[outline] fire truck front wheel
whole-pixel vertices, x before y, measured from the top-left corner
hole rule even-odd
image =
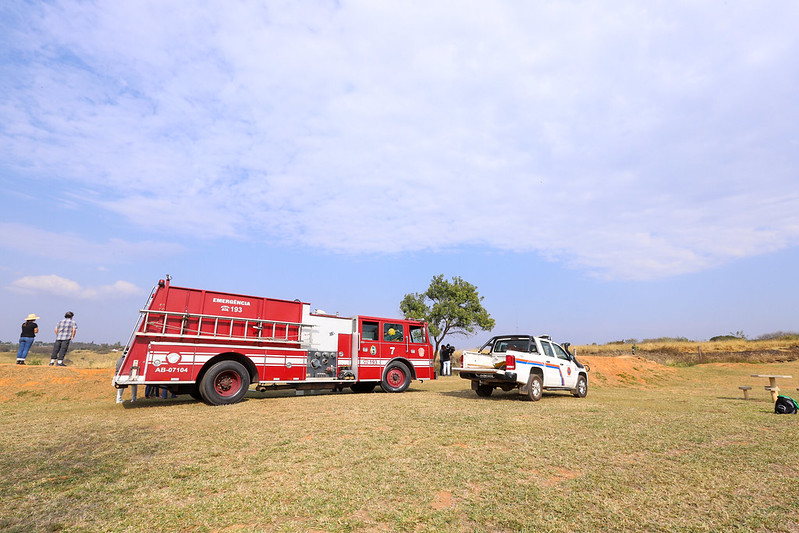
[[[205,374],[199,386],[199,392],[207,404],[214,405],[231,404],[240,401],[248,391],[250,383],[250,377],[245,367],[238,362],[231,360],[224,360],[213,365]]]
[[[384,378],[381,382],[381,387],[387,392],[402,392],[406,390],[410,384],[412,378],[410,371],[404,363],[396,361],[389,364],[386,369],[384,374]]]

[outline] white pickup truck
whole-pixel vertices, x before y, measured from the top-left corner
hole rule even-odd
[[[589,368],[577,361],[576,357],[568,351],[568,343],[562,346],[551,341],[550,336],[512,335],[503,335],[493,337],[477,351],[464,351],[462,357],[462,366],[453,369],[463,378],[471,381],[472,388],[480,397],[489,397],[497,386],[507,392],[515,388],[532,401],[536,401],[541,398],[543,390],[556,390],[569,391],[575,396],[581,398],[587,396],[588,384],[587,375]]]

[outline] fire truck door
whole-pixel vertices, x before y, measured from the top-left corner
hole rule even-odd
[[[380,326],[379,322],[370,320],[362,320],[360,326],[360,347],[354,350],[358,355],[353,361],[356,366],[357,374],[359,380],[378,380],[382,378],[382,365],[379,358],[380,346]]]
[[[382,359],[389,360],[399,357],[407,357],[407,343],[405,325],[387,322],[382,324],[382,335],[380,345],[380,356]]]

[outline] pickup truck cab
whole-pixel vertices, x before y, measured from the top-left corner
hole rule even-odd
[[[477,351],[464,351],[462,357],[462,366],[453,369],[460,377],[471,381],[472,388],[480,397],[489,397],[497,386],[506,392],[518,388],[520,393],[533,401],[540,400],[543,390],[556,391],[569,391],[575,396],[581,398],[587,396],[588,384],[587,376],[589,368],[577,361],[576,357],[568,351],[568,344],[561,345],[554,343],[548,335],[535,336],[529,335],[502,335],[493,337]]]

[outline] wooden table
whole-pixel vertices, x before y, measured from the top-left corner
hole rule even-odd
[[[752,374],[751,377],[764,378],[769,379],[769,385],[764,388],[771,392],[772,401],[776,403],[778,395],[780,390],[776,383],[776,378],[785,379],[792,379],[792,375],[772,375]]]

